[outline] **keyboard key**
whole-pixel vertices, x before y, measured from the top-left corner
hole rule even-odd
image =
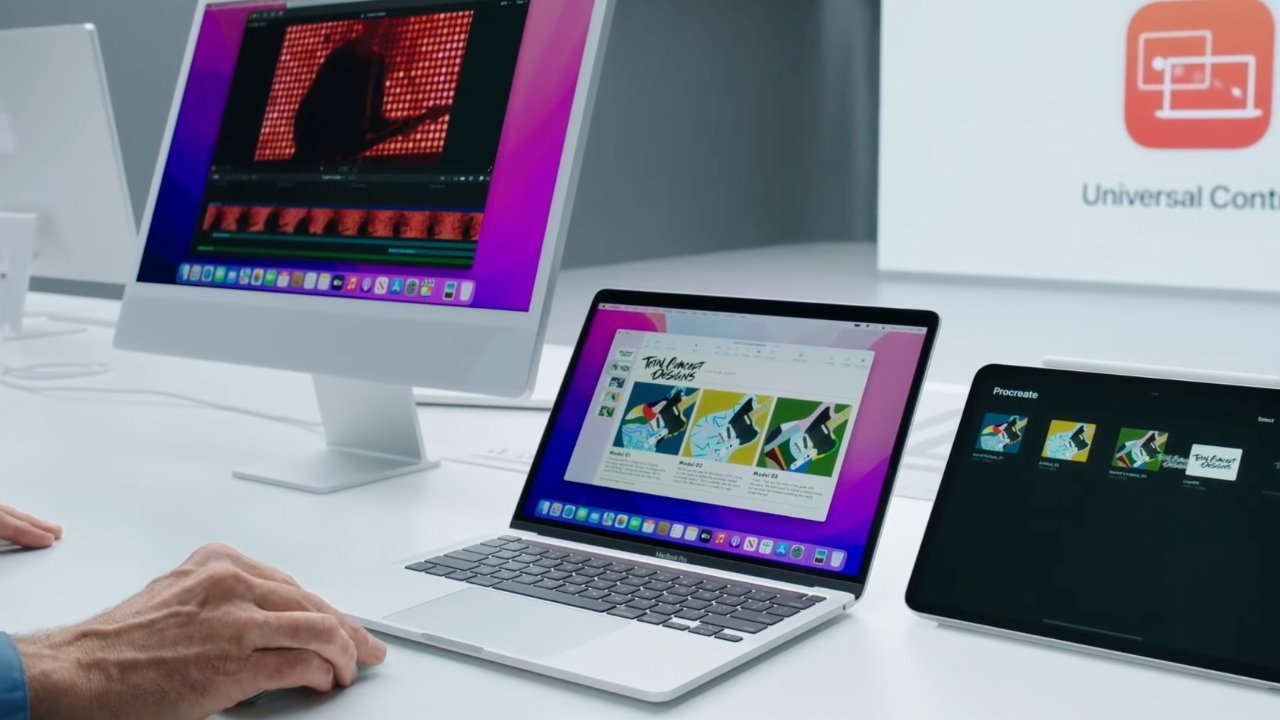
[[[565,581],[572,576],[570,573],[558,570],[553,570],[544,575],[545,579]]]
[[[500,536],[497,540],[501,541],[505,544],[506,543],[519,541],[521,539],[519,537],[508,535],[503,535],[505,536]],[[488,541],[491,542],[496,542],[494,541]]]
[[[583,569],[583,566],[579,564],[567,562],[567,560],[557,569],[570,573],[575,573]]]
[[[452,568],[439,565],[435,565],[426,571],[428,574],[436,576],[446,576],[456,571]]]
[[[598,590],[608,590],[614,587],[616,583],[601,581],[603,580],[595,580],[588,583],[587,587]]]
[[[545,555],[548,551],[547,549],[535,546],[530,546],[522,551],[525,555],[540,556]]]
[[[770,603],[761,601],[751,601],[740,606],[744,609],[757,612],[764,612],[773,607]]]
[[[705,636],[714,636],[723,632],[723,629],[715,626],[703,625],[699,625],[692,628],[688,631],[693,634]]]
[[[635,599],[627,603],[628,607],[644,610],[648,610],[654,607],[657,604],[648,600]]]
[[[514,562],[526,563],[531,564],[537,562],[539,558],[536,556],[523,553],[514,558]]]
[[[495,548],[487,546],[483,544],[478,544],[465,548],[465,551],[480,555],[488,556],[498,551]]]
[[[406,566],[406,569],[416,572],[423,572],[434,566],[430,562],[422,561],[410,564]]]
[[[735,586],[730,586],[720,590],[722,594],[735,597],[739,597],[747,595],[750,591],[748,589]]]
[[[593,568],[588,564],[586,568],[574,573],[576,574],[591,578],[597,577],[603,574],[604,570],[597,568]]]
[[[664,572],[658,572],[651,576],[652,580],[660,582],[671,582],[678,578],[679,576],[675,574]]]
[[[735,635],[728,633],[720,633],[714,636],[715,638],[730,642],[741,642],[743,638],[741,636]]]
[[[534,566],[531,566],[526,568],[522,571],[524,574],[537,576],[541,577],[549,572],[546,568]]]
[[[687,597],[691,596],[696,592],[693,588],[684,586],[679,586],[671,588],[668,592],[673,595]]]
[[[506,550],[501,550],[491,555],[491,557],[508,560],[513,559],[519,556],[519,553],[514,552]]]
[[[747,602],[744,597],[722,596],[716,602],[720,604],[736,607],[743,605]]]
[[[811,602],[820,603],[825,601],[828,599],[824,596],[818,595],[808,595],[805,599]]]
[[[610,604],[594,599],[586,598],[581,595],[568,594],[536,587],[510,582],[504,582],[494,586],[496,589],[567,605],[597,612],[604,612],[613,608]]]
[[[658,597],[658,602],[676,605],[682,604],[687,599],[677,595],[665,594]]]
[[[631,593],[631,596],[635,598],[647,600],[656,600],[662,596],[662,593],[657,592],[646,588]]]
[[[583,564],[592,559],[589,556],[577,554],[571,554],[564,558],[564,562],[572,564]]]
[[[502,538],[487,540],[482,542],[481,544],[492,548],[496,548],[506,544],[509,541]]]
[[[635,587],[641,587],[647,584],[648,581],[643,578],[629,576],[623,578],[618,582]]]
[[[744,596],[751,601],[770,601],[779,596],[773,593],[762,591],[753,591]]]
[[[656,571],[648,568],[638,567],[632,569],[627,573],[634,577],[641,578],[648,578],[656,574]]]
[[[508,562],[499,567],[505,570],[519,571],[523,571],[528,565],[524,563],[512,562]]]
[[[726,615],[730,615],[736,612],[736,608],[719,604],[715,604],[705,608],[706,612],[711,614],[724,616]]]
[[[588,578],[578,575],[574,575],[565,579],[565,582],[579,586],[585,586],[592,581]]]
[[[783,618],[791,617],[799,613],[800,611],[792,607],[780,606],[775,606],[766,611],[767,614],[776,615]]]
[[[615,583],[627,576],[622,573],[614,571],[606,571],[598,577],[602,580]]]
[[[571,594],[577,594],[585,592],[587,590],[581,586],[569,584],[564,584],[557,588],[556,591]]]
[[[772,601],[773,605],[784,606],[800,610],[808,609],[814,606],[814,603],[806,599],[799,599],[784,597],[779,597]]]
[[[690,625],[673,620],[664,623],[663,626],[664,627],[680,631],[688,630],[691,626]]]
[[[611,564],[605,569],[611,572],[624,574],[634,569],[634,566],[616,562]]]
[[[441,556],[428,560],[434,565],[447,567],[460,571],[466,571],[476,567],[478,563],[461,559],[454,558],[447,556]]]
[[[582,597],[592,599],[602,599],[607,597],[611,594],[607,591],[592,589],[586,589],[579,595]]]
[[[489,576],[498,572],[495,568],[481,565],[470,571],[474,574],[482,576]]]
[[[503,546],[503,549],[513,551],[519,552],[524,550],[530,547],[529,545],[524,543],[518,542],[511,542]]]
[[[467,571],[457,571],[446,576],[446,579],[461,581],[467,581],[477,576]]]
[[[656,581],[651,581],[643,587],[648,589],[660,592],[664,592],[675,586],[668,582]]]
[[[497,570],[491,577],[501,580],[513,580],[521,576],[521,574],[517,572],[505,570]]]
[[[738,610],[731,616],[735,619],[767,625],[772,625],[781,622],[782,618],[775,615],[744,610]]]
[[[710,616],[706,619],[704,624],[709,623],[722,628],[751,634],[755,634],[766,629],[769,625],[744,620],[730,616]]]
[[[536,576],[522,574],[510,582],[515,582],[520,584],[531,585],[541,582],[541,578]]]
[[[584,564],[586,567],[596,569],[601,569],[608,567],[611,563],[611,561],[600,559],[594,559],[582,564]]]
[[[711,603],[691,598],[682,603],[682,607],[694,610],[704,610],[711,607]]]
[[[545,553],[545,557],[552,559],[561,560],[564,558],[568,557],[569,553],[563,551],[553,550],[549,550]]]
[[[697,586],[700,590],[713,592],[717,592],[727,587],[727,584],[715,581],[704,581],[699,585]]]
[[[477,576],[467,580],[466,582],[484,587],[491,587],[500,584],[502,581],[494,579],[491,577]]]
[[[489,557],[481,561],[479,565],[497,568],[505,564],[506,561],[500,558],[493,557]]]
[[[681,610],[675,614],[675,617],[685,620],[696,621],[700,620],[707,616],[707,613],[699,611],[687,610]]]
[[[615,605],[622,605],[633,600],[629,596],[618,594],[611,594],[602,599],[604,602]]]
[[[627,607],[617,607],[607,611],[607,614],[630,619],[636,619],[646,615],[645,611]]]
[[[700,584],[703,581],[699,578],[693,577],[679,577],[673,581],[675,585],[683,587],[690,588]]]
[[[446,553],[445,557],[472,563],[476,563],[488,556],[461,550]]]
[[[563,564],[562,562],[554,559],[545,558],[535,562],[534,565],[544,568],[553,569]]]
[[[664,624],[670,620],[669,616],[654,614],[648,614],[638,618],[639,622],[655,625],[660,625]]]
[[[537,587],[552,590],[554,590],[564,585],[563,582],[555,580],[548,580],[544,579],[534,585]]]
[[[662,614],[671,615],[676,614],[680,609],[678,606],[664,603],[659,603],[652,608],[653,612]]]
[[[721,593],[704,590],[700,590],[692,596],[693,599],[703,601],[714,602],[721,598]]]

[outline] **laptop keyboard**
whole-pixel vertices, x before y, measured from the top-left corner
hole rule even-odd
[[[756,634],[828,599],[823,596],[734,582],[694,573],[678,572],[666,567],[646,565],[530,541],[512,536],[504,536],[408,565],[406,569],[685,632],[732,642],[740,642],[745,634]]]

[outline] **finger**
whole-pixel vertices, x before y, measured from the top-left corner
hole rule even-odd
[[[63,530],[61,526],[39,518],[5,505],[0,505],[0,513],[4,513],[10,515],[52,535],[57,539],[61,538],[63,534]]]
[[[326,614],[338,620],[343,630],[356,646],[358,663],[365,665],[378,665],[385,659],[387,649],[385,644],[331,605],[321,597],[307,590],[259,580],[252,585],[251,592],[255,602],[262,609],[275,612],[307,611]]]
[[[284,649],[257,651],[251,654],[243,676],[244,686],[249,688],[246,698],[264,692],[301,687],[307,687],[324,694],[333,690],[335,681],[333,667],[321,656],[306,650]]]
[[[327,615],[309,612],[266,612],[255,625],[251,638],[255,648],[260,650],[287,649],[308,650],[326,659],[333,668],[335,680],[342,686],[350,685],[355,679],[357,672],[356,647],[336,619]]]
[[[31,525],[26,522],[0,511],[0,540],[11,542],[23,547],[32,549],[45,548],[52,546],[55,541],[54,535]]]

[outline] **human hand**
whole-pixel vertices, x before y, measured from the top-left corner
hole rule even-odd
[[[21,547],[36,549],[49,547],[64,534],[60,526],[35,517],[8,506],[0,505],[0,541],[13,543]]]
[[[32,720],[47,718],[126,718],[134,720],[205,717],[265,691],[304,686],[323,693],[356,681],[357,665],[377,665],[385,658],[386,646],[317,596],[302,589],[292,578],[220,544],[199,548],[187,561],[114,609],[81,624],[37,636],[17,638],[16,644],[27,673]]]

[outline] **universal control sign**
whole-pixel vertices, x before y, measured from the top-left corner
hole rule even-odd
[[[1280,138],[1272,120],[1276,45],[1275,16],[1280,0],[1077,0],[1068,7],[1008,0],[971,0],[965,3],[889,1],[884,3],[879,257],[882,270],[1280,292]]]

